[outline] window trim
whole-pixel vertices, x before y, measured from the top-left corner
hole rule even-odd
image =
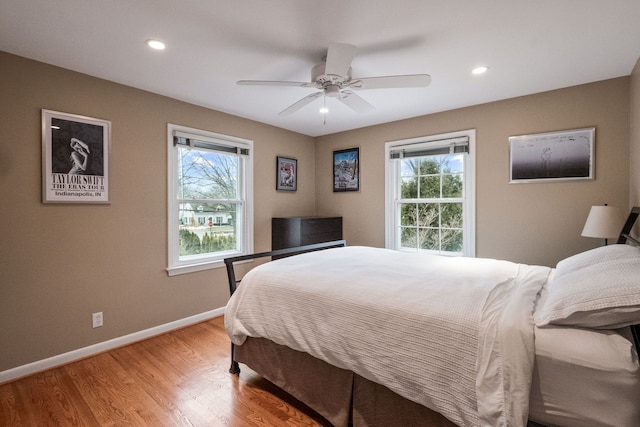
[[[224,258],[252,253],[254,236],[253,223],[253,141],[247,139],[230,136],[174,124],[167,123],[167,169],[168,173],[167,182],[167,209],[168,255],[166,272],[171,276],[217,268],[224,267]],[[177,193],[177,184],[178,164],[175,150],[174,135],[184,139],[185,135],[193,137],[193,139],[219,145],[236,147],[238,156],[243,158],[239,176],[239,199],[244,200],[244,212],[242,218],[242,225],[239,230],[240,251],[233,251],[221,252],[219,256],[183,261],[179,261],[179,239]]]
[[[396,199],[398,198],[396,180],[400,172],[400,162],[396,154],[404,149],[410,152],[426,145],[431,148],[449,146],[459,138],[464,137],[468,138],[468,152],[465,158],[464,181],[464,199],[463,256],[474,257],[476,252],[475,237],[476,232],[475,215],[475,190],[476,186],[475,161],[475,129],[465,130],[447,133],[401,140],[389,141],[385,143],[385,247],[391,249],[398,250],[398,217],[396,213]]]

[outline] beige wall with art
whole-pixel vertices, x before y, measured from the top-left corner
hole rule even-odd
[[[384,246],[384,143],[388,141],[476,128],[477,168],[477,255],[550,265],[563,257],[599,245],[598,241],[579,236],[590,205],[606,203],[627,206],[630,199],[640,200],[640,178],[635,170],[629,186],[630,84],[632,88],[632,161],[636,165],[640,162],[638,65],[633,76],[492,103],[318,138],[313,138],[0,52],[0,109],[0,208],[2,241],[0,257],[0,371],[223,307],[229,299],[225,272],[221,269],[170,277],[166,273],[167,254],[166,125],[173,123],[253,140],[255,155],[255,251],[270,249],[270,217],[318,214],[343,216],[345,236],[351,245]],[[111,205],[58,205],[41,203],[41,108],[103,119],[112,122],[111,179]],[[508,136],[596,126],[596,180],[590,181],[516,185],[508,183]],[[361,148],[362,188],[359,193],[332,193],[332,150],[357,146]],[[297,158],[300,172],[297,192],[275,192],[275,159],[278,155]],[[91,329],[91,312],[103,311],[106,326]]]
[[[270,250],[270,220],[272,216],[313,214],[315,209],[314,139],[309,137],[214,111],[0,52],[1,79],[0,152],[0,228],[3,242],[0,246],[0,371],[222,307],[228,300],[228,287],[224,268],[171,277],[167,276],[167,123],[173,123],[253,140],[255,153],[255,250]],[[109,120],[112,126],[111,167],[111,205],[66,205],[41,203],[41,108]],[[297,192],[275,192],[275,160],[277,155],[297,158],[300,172]],[[91,312],[104,312],[104,327],[91,329]]]
[[[534,264],[554,265],[562,258],[596,246],[603,242],[579,236],[591,205],[606,203],[627,208],[629,199],[629,76],[611,80],[516,98],[317,138],[316,151],[316,204],[321,213],[343,215],[345,239],[352,245],[384,246],[384,205],[385,171],[384,142],[470,129],[476,129],[476,255],[482,257],[492,257]],[[596,127],[595,180],[571,181],[526,184],[510,184],[508,137],[518,135],[581,128]],[[332,150],[361,147],[361,191],[357,193],[332,193]]]

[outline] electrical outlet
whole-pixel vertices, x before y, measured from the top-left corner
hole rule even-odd
[[[93,328],[95,328],[103,326],[103,314],[102,312],[92,313],[92,324]]]

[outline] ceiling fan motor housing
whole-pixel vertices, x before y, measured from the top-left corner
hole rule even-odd
[[[327,96],[337,96],[340,88],[348,86],[351,79],[351,66],[346,75],[342,76],[338,75],[331,75],[325,74],[326,66],[324,62],[313,67],[311,73],[311,81],[315,83],[318,88],[327,90],[326,91]]]

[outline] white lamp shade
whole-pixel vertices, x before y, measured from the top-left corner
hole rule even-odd
[[[615,238],[619,236],[624,225],[625,217],[621,208],[612,206],[608,206],[592,206],[581,235],[585,237],[604,238]]]

